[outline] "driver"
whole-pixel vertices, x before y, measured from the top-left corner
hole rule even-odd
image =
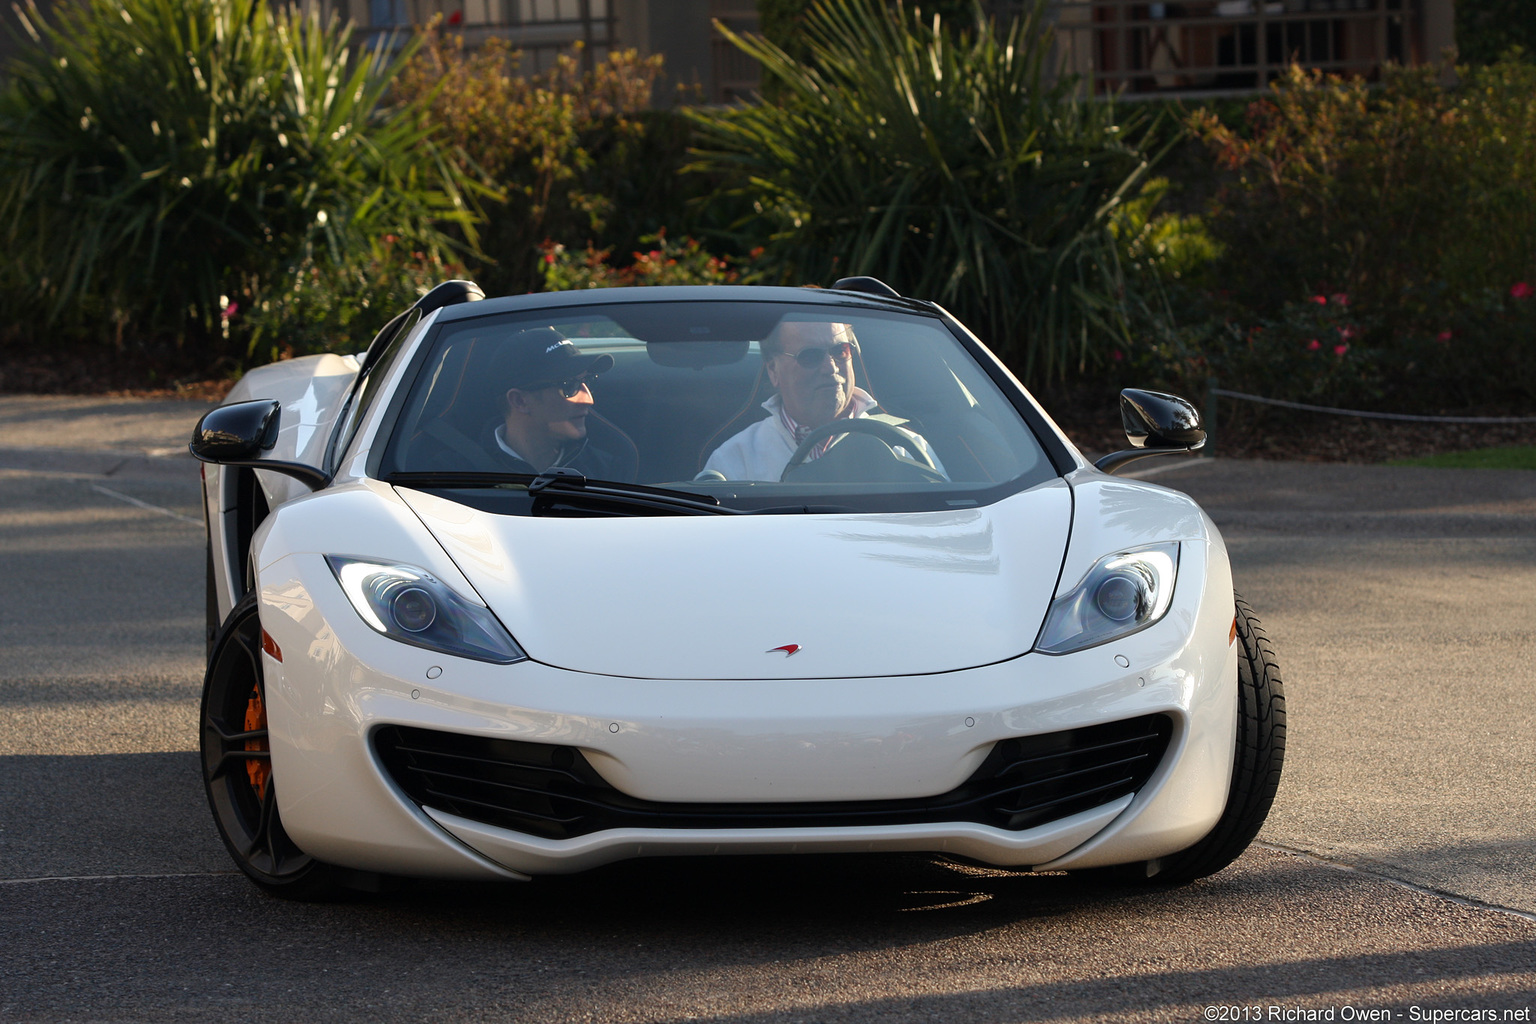
[[[507,472],[539,473],[552,467],[569,467],[595,479],[614,478],[619,459],[588,443],[586,422],[595,405],[591,385],[595,377],[614,366],[612,355],[585,356],[571,341],[549,326],[518,331],[499,346],[490,371],[497,387],[505,387],[503,421],[495,427],[491,452],[504,458]]]
[[[766,372],[778,392],[762,404],[769,416],[750,425],[721,444],[708,458],[700,477],[717,473],[728,479],[778,481],[799,444],[817,428],[838,419],[868,417],[877,406],[875,398],[856,385],[852,358],[859,345],[851,324],[844,323],[783,321],[760,343]],[[942,475],[944,468],[926,440],[913,431],[896,428],[927,456]],[[806,461],[817,459],[833,445],[835,434],[816,444],[806,456]],[[915,455],[899,445],[892,450],[909,459]]]

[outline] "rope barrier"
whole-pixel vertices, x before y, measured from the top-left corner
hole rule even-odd
[[[1213,387],[1208,389],[1208,394],[1297,410],[1374,419],[1415,422],[1458,424],[1523,424],[1536,423],[1536,417],[1466,417],[1421,415],[1373,412],[1320,406],[1268,398]]]

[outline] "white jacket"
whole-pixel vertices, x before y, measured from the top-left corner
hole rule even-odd
[[[717,472],[730,480],[778,481],[798,445],[780,414],[782,407],[781,395],[775,394],[761,405],[769,414],[767,418],[751,424],[721,444],[710,456],[705,465],[703,473]],[[914,446],[927,455],[941,474],[947,476],[940,461],[927,441],[915,432],[897,427],[905,435],[913,440]],[[854,389],[859,408],[854,417],[865,418],[876,402],[861,389]],[[912,456],[898,448],[898,454]]]

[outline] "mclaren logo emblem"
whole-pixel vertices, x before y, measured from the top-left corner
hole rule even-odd
[[[792,656],[801,650],[801,646],[797,644],[788,644],[772,649],[764,653],[778,653],[782,652],[786,657]]]

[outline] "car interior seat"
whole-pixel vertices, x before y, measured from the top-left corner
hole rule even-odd
[[[505,389],[485,372],[497,342],[491,338],[477,337],[446,347],[440,364],[431,371],[431,385],[416,422],[406,426],[410,432],[401,461],[416,463],[425,452],[444,469],[461,469],[485,472],[506,472],[506,465],[490,445],[495,428],[503,416],[502,405]],[[639,450],[629,435],[595,410],[587,417],[588,443],[614,455],[619,461],[618,479],[634,481],[639,463]]]

